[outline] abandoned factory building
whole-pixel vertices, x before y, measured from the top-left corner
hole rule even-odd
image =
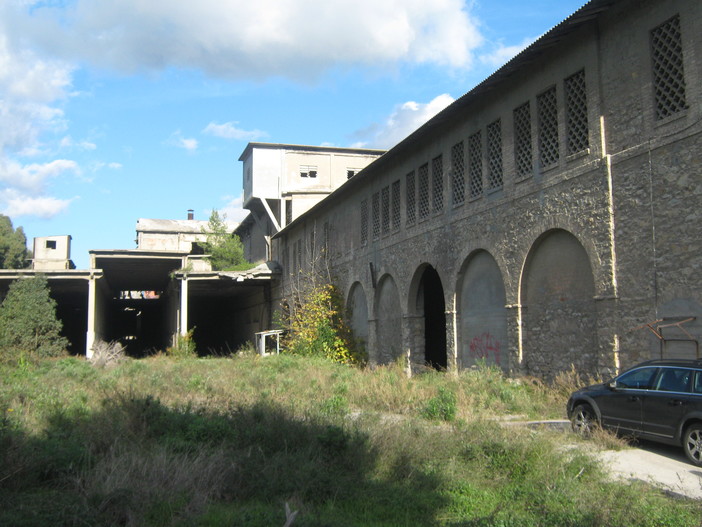
[[[262,264],[244,273],[210,272],[189,221],[139,220],[137,250],[91,251],[91,270],[74,270],[66,251],[24,273],[46,272],[64,324],[75,313],[67,327],[78,350],[89,354],[96,340],[133,340],[137,350],[163,347],[195,326],[199,349],[228,350],[274,327],[274,312],[289,299],[299,276],[311,273],[322,257],[344,296],[354,336],[364,341],[372,364],[402,361],[409,367],[467,368],[483,361],[509,371],[549,378],[573,366],[582,372],[607,374],[644,359],[660,357],[699,357],[702,320],[702,5],[698,0],[591,0],[389,151],[252,143],[242,152],[244,203],[251,214],[235,228],[250,260]],[[39,239],[55,249],[70,245],[70,237]],[[0,272],[0,293],[18,275]]]
[[[702,76],[702,3],[697,0],[593,0],[540,38],[504,66],[273,236],[273,258],[281,263],[282,275],[274,290],[274,299],[285,300],[299,272],[309,272],[315,254],[326,254],[337,284],[345,296],[354,333],[364,339],[372,362],[382,364],[405,358],[408,364],[464,369],[482,361],[513,371],[549,378],[574,365],[579,371],[607,373],[641,360],[663,356],[698,357],[702,322]]]

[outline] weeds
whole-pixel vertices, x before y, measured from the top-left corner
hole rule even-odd
[[[294,525],[562,526],[698,526],[700,511],[698,503],[670,499],[651,488],[607,482],[594,460],[577,449],[563,450],[563,435],[497,425],[494,414],[538,412],[560,416],[564,403],[545,385],[507,379],[491,368],[452,376],[430,373],[409,380],[399,366],[366,370],[290,356],[174,361],[164,356],[120,363],[110,369],[97,369],[78,359],[41,362],[20,370],[0,365],[0,525],[134,525],[257,526],[284,525],[295,512]]]

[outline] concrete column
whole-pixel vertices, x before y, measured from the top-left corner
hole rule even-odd
[[[188,329],[188,282],[186,276],[181,280],[180,297],[181,308],[180,311],[180,336],[186,336]]]
[[[379,357],[378,342],[378,337],[377,333],[378,327],[378,319],[368,319],[368,340],[366,346],[367,351],[368,355],[368,361],[370,365],[377,365]]]
[[[457,355],[458,345],[457,312],[454,310],[448,310],[445,312],[446,324],[446,343],[447,365],[447,370],[453,372],[457,372],[459,367],[458,362],[458,353]]]
[[[96,283],[95,277],[91,274],[88,284],[88,312],[87,321],[86,344],[86,358],[92,358],[93,352],[93,346],[95,342],[96,332]]]
[[[419,371],[424,368],[425,362],[424,320],[424,315],[411,314],[403,316],[403,326],[402,330],[403,340],[403,344],[407,350],[409,365],[413,371]]]

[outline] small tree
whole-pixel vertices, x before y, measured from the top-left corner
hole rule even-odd
[[[0,347],[4,359],[18,359],[23,354],[38,357],[52,357],[62,355],[65,351],[69,341],[60,335],[62,324],[56,317],[56,302],[50,297],[47,279],[41,275],[30,278],[17,280],[11,284],[6,297],[0,306]]]
[[[0,269],[18,269],[27,267],[27,262],[28,250],[26,246],[26,237],[22,228],[14,229],[10,218],[4,215],[0,214]]]
[[[203,248],[213,269],[217,271],[223,271],[244,270],[250,268],[251,264],[247,262],[244,256],[244,248],[238,236],[228,231],[225,215],[220,215],[218,211],[213,210],[210,216],[207,228],[202,230],[207,235]]]

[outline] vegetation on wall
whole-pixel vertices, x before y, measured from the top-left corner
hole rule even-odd
[[[68,340],[60,335],[62,324],[56,315],[56,302],[50,297],[47,279],[42,274],[29,278],[17,280],[11,284],[6,297],[0,306],[0,356],[6,361],[15,361],[26,355],[33,358],[53,357],[63,355],[68,344]]]
[[[221,215],[217,210],[213,210],[208,221],[208,226],[202,230],[206,235],[206,240],[203,245],[204,252],[209,256],[207,258],[214,271],[230,271],[245,270],[251,268],[252,264],[247,261],[244,256],[244,249],[240,239],[238,236],[228,231],[226,220],[226,215]]]
[[[0,214],[0,269],[19,269],[27,267],[29,252],[26,245],[26,237],[22,227],[13,228],[12,222],[10,218],[4,215]]]

